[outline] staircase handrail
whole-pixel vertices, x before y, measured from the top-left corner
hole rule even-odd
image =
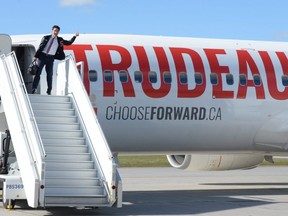
[[[72,96],[73,99],[81,117],[83,126],[87,132],[87,137],[91,144],[92,150],[96,160],[98,160],[99,171],[104,179],[104,185],[108,190],[111,203],[115,202],[116,198],[116,194],[115,190],[117,169],[116,170],[117,165],[115,162],[113,155],[109,147],[104,134],[99,123],[85,88],[78,71],[74,60],[72,56],[68,56],[63,62],[59,63],[59,67],[65,67],[64,71],[66,71],[65,75],[66,79],[65,90],[58,91]],[[105,169],[102,169],[100,165],[105,166]],[[98,130],[94,130],[97,126]],[[79,100],[82,103],[78,103]],[[63,79],[63,73],[62,76]]]
[[[30,102],[21,73],[17,60],[16,56],[14,51],[5,56],[0,58],[5,59],[7,70],[6,74],[10,92],[16,109],[18,110],[17,114],[19,117],[18,119],[21,126],[21,131],[24,136],[26,148],[28,150],[27,154],[29,154],[29,161],[24,161],[18,162],[21,171],[25,172],[26,167],[32,167],[34,174],[33,178],[34,178],[36,182],[33,201],[35,203],[29,203],[29,197],[27,197],[28,203],[31,207],[38,207],[38,202],[43,205],[44,201],[44,191],[39,191],[40,185],[44,184],[44,171],[45,163],[44,159],[46,155],[35,119],[33,111]],[[25,188],[25,179],[24,175],[21,175],[23,182]],[[25,190],[27,196],[28,191]],[[5,110],[5,104],[4,106],[4,112]],[[13,136],[12,139],[13,142]]]

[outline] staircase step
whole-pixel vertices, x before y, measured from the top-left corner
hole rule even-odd
[[[33,110],[35,116],[48,116],[52,117],[67,116],[74,116],[75,114],[75,110],[73,109],[57,109],[53,110],[45,109],[35,109],[37,110]]]
[[[49,170],[61,170],[78,169],[94,169],[94,165],[93,161],[64,161],[50,160],[46,160],[46,169]]]
[[[57,102],[53,103],[41,102],[34,102],[30,104],[33,106],[31,107],[35,110],[42,109],[72,109],[72,103],[70,102]]]
[[[51,138],[42,138],[42,142],[44,146],[55,145],[61,146],[74,145],[85,145],[85,138],[81,137],[82,138],[75,137],[71,138],[53,138],[49,137]]]
[[[45,185],[49,187],[50,186],[69,186],[73,187],[74,186],[100,186],[100,182],[99,178],[92,178],[78,177],[60,178],[54,177],[56,178],[45,178]]]
[[[77,186],[78,187],[66,186],[59,186],[47,187],[46,185],[45,190],[45,195],[50,196],[80,196],[84,197],[85,196],[89,196],[104,195],[104,188],[101,186],[85,186],[81,187]]]
[[[87,153],[88,151],[88,146],[84,145],[68,145],[64,146],[50,145],[46,145],[45,148],[45,152],[47,153],[51,152],[66,153]]]
[[[67,124],[59,123],[38,123],[38,129],[51,129],[60,130],[58,129],[67,130],[79,130],[80,128],[80,124],[78,123]]]
[[[63,178],[79,176],[88,177],[97,177],[97,170],[95,169],[76,169],[74,170],[47,170],[46,173],[46,178],[60,177]]]
[[[65,131],[55,130],[39,130],[42,139],[43,138],[48,138],[52,137],[57,138],[65,138],[82,137],[83,135],[83,131],[81,130],[69,130]]]
[[[76,123],[78,122],[78,118],[77,117],[73,115],[74,116],[57,116],[56,119],[53,115],[49,115],[45,114],[47,115],[41,115],[35,116],[36,121],[38,124],[41,123],[65,123],[67,124],[72,123]]]
[[[91,158],[91,154],[89,153],[81,153],[67,154],[55,152],[49,152],[51,153],[47,153],[46,159],[48,160],[52,160],[67,161],[89,161]]]
[[[61,197],[57,196],[45,196],[45,206],[67,206],[68,203],[69,205],[70,206],[91,206],[91,207],[95,206],[99,207],[104,206],[108,206],[109,204],[108,200],[106,195],[97,195],[95,196],[82,197],[76,196],[78,197],[69,196],[65,196]]]
[[[56,96],[40,95],[36,95],[38,94],[32,95],[30,93],[29,98],[30,102],[32,103],[37,102],[41,102],[54,103],[61,102],[59,103],[64,102],[70,102],[70,97],[68,96]]]

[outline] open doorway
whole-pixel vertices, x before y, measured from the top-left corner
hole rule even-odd
[[[32,75],[27,73],[27,69],[28,67],[31,63],[36,51],[34,46],[24,45],[19,45],[15,46],[12,46],[12,50],[15,52],[19,65],[21,72],[26,88],[27,92],[30,94],[32,91],[32,87],[33,77]]]

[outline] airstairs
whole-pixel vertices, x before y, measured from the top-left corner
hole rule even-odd
[[[3,203],[13,207],[16,199],[27,199],[28,205],[33,208],[55,206],[80,206],[109,207],[113,206],[122,207],[122,185],[115,161],[107,143],[85,90],[75,63],[71,55],[57,65],[62,75],[56,87],[57,95],[43,95],[37,94],[31,95],[27,94],[14,52],[7,55],[2,55],[0,61],[0,78],[1,82],[0,89],[1,101],[11,136],[19,170],[11,168],[7,174],[1,174],[0,178],[3,182]]]

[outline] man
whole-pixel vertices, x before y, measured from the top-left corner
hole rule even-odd
[[[34,57],[34,60],[37,60],[39,68],[38,69],[34,78],[32,86],[32,94],[34,94],[35,93],[40,80],[40,76],[44,65],[46,65],[47,83],[48,88],[46,93],[49,95],[51,94],[52,87],[53,67],[54,59],[62,60],[65,59],[64,48],[63,50],[63,45],[71,45],[79,34],[78,32],[68,41],[58,36],[59,30],[60,32],[60,27],[56,25],[55,24],[52,28],[52,34],[50,35],[45,35],[42,39],[38,49]]]

